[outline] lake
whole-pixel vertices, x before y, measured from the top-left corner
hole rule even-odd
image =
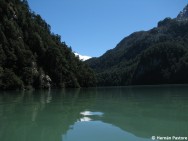
[[[171,86],[142,86],[122,87],[100,88],[74,89],[50,90],[22,91],[16,91],[0,92],[0,141],[152,141],[151,136],[171,137],[174,136],[188,137],[188,85],[173,85]]]

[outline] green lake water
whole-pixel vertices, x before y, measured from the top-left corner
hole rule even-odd
[[[16,91],[0,92],[0,141],[152,141],[151,137],[154,136],[179,136],[188,137],[188,85],[174,85],[172,86],[145,86],[123,87],[101,88],[75,89],[52,90],[30,91]]]

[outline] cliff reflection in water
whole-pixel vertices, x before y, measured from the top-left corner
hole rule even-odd
[[[166,136],[186,136],[188,129],[188,87],[186,86],[147,86],[143,87],[94,88],[82,89],[71,89],[61,90],[21,92],[0,92],[0,140],[7,141],[34,141],[50,141],[54,140],[61,141],[72,141],[76,138],[85,141],[90,137],[90,141],[95,140],[112,141],[114,137],[120,141],[125,139],[134,140],[150,140],[151,136],[155,135]]]

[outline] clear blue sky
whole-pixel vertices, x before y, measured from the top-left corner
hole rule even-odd
[[[53,33],[61,35],[63,41],[67,42],[67,45],[72,47],[72,50],[82,55],[86,55],[94,57],[98,57],[104,53],[108,50],[113,48],[125,37],[136,31],[144,30],[148,30],[154,27],[156,27],[158,22],[166,17],[170,17],[172,18],[176,17],[179,12],[188,4],[188,0],[28,0],[31,10],[38,14],[40,14],[45,21],[51,26],[51,30]]]

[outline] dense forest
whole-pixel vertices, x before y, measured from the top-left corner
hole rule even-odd
[[[115,86],[151,84],[177,84],[188,83],[188,4],[183,10],[183,11],[179,13],[177,17],[173,19],[170,18],[166,18],[158,23],[158,26],[148,31],[144,31],[136,32],[125,38],[113,49],[107,51],[105,54],[98,58],[93,58],[86,61],[87,64],[96,71],[97,83],[98,86]]]
[[[87,87],[96,86],[96,80],[98,86],[118,86],[144,84],[177,84],[188,83],[188,4],[179,14],[175,19],[167,18],[159,22],[158,26],[148,31],[144,31],[136,32],[125,38],[113,49],[107,51],[105,54],[98,58],[92,58],[85,62],[81,61],[77,56],[75,56],[70,47],[63,42],[60,36],[51,32],[50,26],[42,19],[40,15],[34,13],[29,7],[27,0],[0,0],[0,90],[13,89],[22,89],[45,88],[60,88],[69,87],[73,88],[78,87]]]
[[[43,88],[47,88],[52,87],[56,88],[67,87],[84,87],[95,86],[95,77],[94,73],[84,62],[80,61],[78,57],[75,56],[70,47],[67,46],[65,42],[62,42],[60,36],[51,32],[50,27],[39,15],[30,10],[27,0],[0,0],[0,90],[11,89],[22,89]]]

